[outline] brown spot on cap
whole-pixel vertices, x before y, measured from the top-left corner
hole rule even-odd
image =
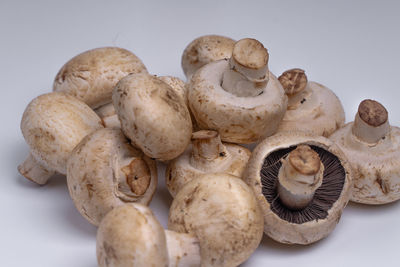
[[[388,119],[388,113],[386,109],[383,105],[378,102],[374,100],[366,99],[361,102],[358,109],[358,113],[361,119],[370,126],[377,127],[385,123]]]
[[[298,68],[294,68],[286,71],[278,78],[279,82],[280,82],[284,89],[286,94],[291,95],[295,94],[305,89],[306,86],[308,82],[307,77],[304,70]]]
[[[248,68],[255,69],[260,69],[266,66],[269,59],[269,55],[267,49],[263,45],[263,44],[254,39],[246,38],[238,41],[235,44],[232,55],[235,60],[241,65]]]
[[[299,145],[296,149],[289,153],[288,159],[292,167],[302,174],[305,175],[314,175],[319,171],[321,162],[318,153],[316,152],[307,145]]]
[[[137,195],[143,195],[146,191],[150,184],[151,179],[151,175],[150,170],[145,161],[139,158],[134,158],[129,165],[125,166],[121,169],[126,176],[126,181],[130,188],[133,193]]]

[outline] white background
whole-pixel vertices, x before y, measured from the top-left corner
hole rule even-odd
[[[207,34],[219,34],[238,39],[250,37],[260,40],[270,51],[269,67],[278,76],[287,68],[298,67],[305,69],[310,80],[318,81],[332,89],[341,99],[345,109],[347,122],[352,120],[359,102],[365,98],[375,99],[383,103],[389,111],[391,125],[400,125],[400,66],[400,5],[393,1],[166,1],[147,1],[142,3],[130,1],[8,1],[0,0],[0,51],[1,121],[0,250],[0,266],[57,266],[96,267],[95,246],[96,228],[87,223],[75,209],[68,193],[64,177],[54,177],[48,185],[40,187],[28,181],[17,173],[17,166],[28,154],[28,148],[23,139],[19,126],[24,107],[36,96],[51,91],[53,79],[61,66],[73,56],[91,48],[114,45],[129,49],[139,56],[152,74],[174,75],[184,79],[180,64],[181,55],[186,45],[195,38]],[[346,208],[339,224],[328,238],[309,246],[291,246],[279,244],[265,237],[257,251],[243,266],[357,266],[399,266],[400,222],[400,203],[374,207],[352,204]],[[164,166],[160,166],[160,185],[151,206],[160,221],[166,226],[170,197],[164,186]]]

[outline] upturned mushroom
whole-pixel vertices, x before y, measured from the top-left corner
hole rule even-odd
[[[181,156],[173,160],[168,164],[165,175],[166,181],[166,185],[171,195],[174,197],[186,183],[203,174],[208,173],[227,173],[241,178],[251,153],[247,148],[238,145],[226,143],[222,143],[218,132],[202,130],[192,134],[192,143]]]
[[[354,186],[351,200],[355,202],[374,205],[379,204],[386,204],[400,199],[400,128],[389,125],[388,113],[384,106],[378,102],[373,100],[367,99],[360,103],[354,122],[349,123],[331,135],[330,139],[336,143],[343,151],[346,155],[354,170]]]
[[[188,95],[189,105],[198,125],[202,129],[212,129],[218,131],[221,137],[222,141],[236,143],[253,143],[275,133],[286,109],[287,103],[287,98],[281,85],[274,75],[268,71],[268,62],[269,56],[267,51],[261,43],[254,39],[243,39],[235,43],[232,56],[229,60],[222,60],[210,63],[198,70],[190,82]]]
[[[261,240],[263,231],[263,221],[261,212],[250,188],[239,178],[225,174],[212,174],[193,180],[184,186],[173,201],[170,211],[168,226],[171,231],[164,231],[148,208],[135,204],[129,204],[112,210],[102,221],[98,230],[97,241],[97,251],[99,266],[163,266],[236,266],[245,261],[257,247]]]
[[[216,35],[206,35],[195,39],[186,47],[182,55],[181,63],[184,73],[188,81],[196,71],[208,63],[231,57],[233,49],[235,42],[233,39],[227,37]]]
[[[103,217],[111,210],[116,207],[128,202],[135,202],[147,205],[149,204],[155,191],[157,184],[157,171],[155,161],[150,159],[139,150],[131,146],[129,142],[123,134],[120,129],[105,128],[98,130],[84,138],[75,148],[72,152],[67,164],[67,182],[70,195],[76,207],[83,217],[96,226],[100,223]]]
[[[290,244],[310,244],[323,238],[333,231],[341,216],[342,211],[350,199],[352,184],[352,174],[350,165],[341,150],[330,140],[321,136],[316,136],[300,132],[287,132],[277,134],[264,140],[256,147],[251,156],[243,177],[252,188],[263,211],[265,224],[264,231],[267,235],[278,242]]]
[[[26,160],[18,167],[19,172],[28,179],[39,184],[45,184],[52,175],[56,172],[66,175],[66,168],[67,160],[71,152],[78,143],[88,134],[103,127],[100,119],[92,109],[84,103],[74,97],[64,93],[54,92],[39,96],[31,101],[25,110],[21,122],[21,127],[22,133],[26,141],[30,148],[30,154]]]
[[[147,156],[164,161],[172,159],[183,153],[190,141],[192,130],[192,125],[189,112],[183,99],[167,84],[156,77],[148,74],[133,74],[127,76],[120,81],[114,89],[113,96],[113,103],[120,121],[123,132],[132,142],[135,146],[140,148]]]
[[[285,71],[278,79],[282,85],[288,98],[288,103],[287,110],[278,128],[278,132],[287,131],[307,131],[313,134],[328,137],[335,131],[344,125],[345,117],[344,111],[341,103],[337,96],[328,88],[318,83],[308,81],[307,77],[304,70],[295,68]]]

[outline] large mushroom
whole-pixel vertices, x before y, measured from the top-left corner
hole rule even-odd
[[[139,150],[131,146],[129,142],[123,134],[120,129],[105,128],[97,131],[85,137],[75,148],[72,152],[67,165],[67,182],[70,195],[76,207],[83,217],[93,224],[97,226],[108,212],[114,208],[128,202],[135,202],[148,205],[151,200],[157,185],[157,173],[155,161],[150,159]]]
[[[333,141],[343,150],[352,166],[354,171],[354,186],[351,201],[367,204],[386,204],[400,199],[400,129],[394,126],[390,126],[388,118],[388,113],[384,106],[378,102],[373,100],[367,99],[360,103],[354,122],[349,123],[334,133],[330,138]]]
[[[30,154],[26,160],[18,167],[19,172],[28,179],[39,184],[45,184],[52,175],[56,172],[66,175],[66,168],[67,160],[71,152],[80,141],[87,135],[94,131],[103,127],[100,119],[92,109],[83,102],[65,93],[58,92],[54,92],[39,96],[31,101],[25,110],[21,122],[21,129],[26,142],[30,148]]]
[[[274,135],[264,140],[256,147],[251,156],[243,177],[252,188],[263,211],[265,224],[264,232],[273,239],[279,242],[291,244],[309,244],[317,241],[325,237],[334,229],[340,218],[343,209],[346,205],[350,197],[352,185],[351,167],[341,150],[330,140],[321,136],[315,136],[299,132],[287,132]]]
[[[307,77],[304,70],[295,68],[285,71],[278,79],[282,85],[288,98],[288,103],[287,110],[278,128],[278,132],[287,131],[307,131],[313,134],[328,137],[335,131],[344,125],[345,117],[344,111],[341,103],[337,96],[328,88],[318,83],[308,81]]]
[[[268,52],[261,43],[254,39],[243,39],[235,43],[231,60],[221,60],[207,64],[197,71],[190,82],[188,95],[189,105],[198,125],[202,129],[212,129],[218,131],[221,136],[222,141],[236,143],[252,143],[260,140],[275,133],[286,109],[287,98],[281,85],[274,75],[269,72],[267,63],[269,58]]]

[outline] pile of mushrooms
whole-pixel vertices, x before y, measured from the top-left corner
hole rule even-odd
[[[99,266],[236,266],[250,257],[261,241],[263,232],[269,237],[281,243],[306,245],[320,240],[332,232],[349,200],[366,204],[384,204],[400,199],[400,129],[389,124],[387,111],[383,105],[373,100],[362,100],[354,121],[344,125],[344,108],[334,92],[319,83],[310,82],[302,69],[289,69],[277,78],[268,70],[269,53],[261,42],[248,38],[237,41],[218,35],[208,35],[197,38],[186,47],[182,56],[182,66],[187,83],[176,77],[151,75],[138,57],[128,50],[116,47],[103,47],[84,52],[72,58],[59,71],[54,81],[53,91],[34,98],[24,112],[20,128],[30,149],[29,157],[17,167],[22,176],[42,186],[55,172],[66,176],[69,193],[76,208],[89,223],[99,227],[97,234],[97,257]],[[148,206],[157,189],[157,163],[166,165],[165,185],[174,199],[169,211],[168,230],[164,230]],[[239,144],[257,143],[253,152]]]

